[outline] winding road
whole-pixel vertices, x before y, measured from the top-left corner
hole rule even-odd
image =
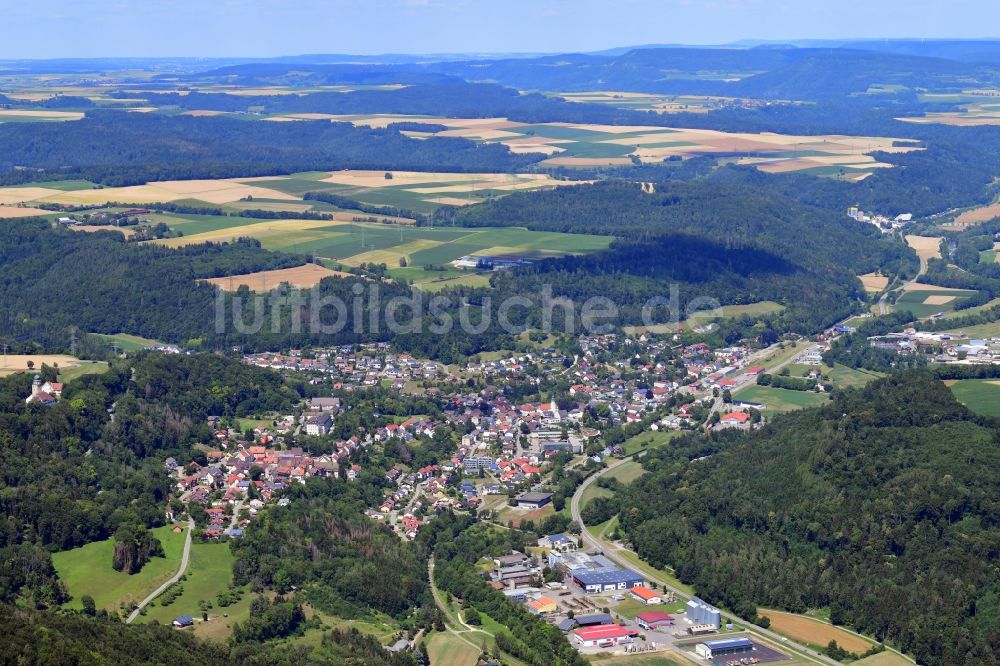
[[[625,459],[611,464],[584,480],[573,495],[571,502],[572,519],[582,527],[581,535],[587,545],[603,553],[606,557],[622,567],[630,568],[635,566],[623,558],[615,551],[620,548],[602,539],[597,539],[589,533],[582,520],[580,512],[580,502],[584,491],[602,475],[614,469],[629,459]],[[739,617],[720,609],[721,616],[726,620],[745,626],[749,633],[761,636],[814,662],[830,666],[838,666],[839,662],[788,639],[774,632],[758,627]],[[692,596],[645,570],[642,575],[674,593],[677,598],[686,600]]]
[[[185,573],[189,563],[190,551],[194,526],[194,520],[189,518],[187,531],[180,567],[173,577],[170,578],[144,599],[126,619],[126,623],[130,624],[140,615],[141,611],[168,588],[177,582]]]

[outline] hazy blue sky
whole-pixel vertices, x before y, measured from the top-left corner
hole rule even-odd
[[[1000,32],[1000,0],[5,0],[0,58],[86,57],[95,56],[265,56],[316,53],[562,52],[592,50],[641,43],[717,44],[745,38],[766,39],[869,37],[987,37]]]

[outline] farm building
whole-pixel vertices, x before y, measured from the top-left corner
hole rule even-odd
[[[695,650],[698,655],[707,659],[752,651],[754,650],[754,644],[750,639],[743,637],[738,637],[704,642],[697,645]]]
[[[541,508],[549,504],[552,498],[552,493],[529,492],[517,497],[518,506],[536,509]]]
[[[638,613],[635,618],[638,625],[645,630],[654,630],[661,627],[674,625],[674,618],[670,615],[662,611],[648,611],[646,612]]]
[[[710,625],[717,630],[721,625],[721,616],[719,610],[709,605],[697,597],[691,597],[686,606],[686,620],[695,625]]]
[[[183,615],[174,619],[172,623],[174,627],[181,628],[192,626],[194,624],[193,615]]]
[[[629,632],[630,631],[616,624],[580,628],[573,631],[575,640],[581,645],[585,647],[594,647],[604,644],[608,646],[617,644],[629,638]]]
[[[663,603],[663,600],[659,593],[643,585],[640,585],[629,590],[630,595],[642,602],[648,605],[654,605]]]

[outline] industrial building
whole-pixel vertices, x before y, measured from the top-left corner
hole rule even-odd
[[[625,642],[630,642],[629,634],[629,630],[616,624],[598,626],[581,628],[577,629],[573,632],[575,640],[581,645],[585,647],[608,647]]]
[[[670,615],[662,611],[645,611],[637,614],[635,618],[638,625],[645,630],[655,630],[662,627],[674,625],[674,618]]]
[[[598,593],[610,591],[628,590],[643,584],[643,578],[633,571],[619,567],[603,555],[591,555],[578,551],[559,553],[553,551],[548,554],[549,567],[564,566],[570,579],[587,593]]]
[[[578,626],[585,627],[613,624],[613,620],[610,614],[606,613],[594,613],[592,614],[578,615],[574,618]]]
[[[634,587],[628,592],[636,599],[647,605],[655,605],[663,603],[663,598],[655,591],[643,585],[642,586]]]
[[[753,642],[749,639],[745,637],[738,637],[709,641],[698,644],[695,648],[696,654],[704,658],[709,659],[736,654],[753,651],[755,647]]]
[[[709,605],[702,600],[696,597],[691,597],[686,606],[686,620],[695,625],[712,625],[717,631],[721,626],[721,615],[719,610]]]

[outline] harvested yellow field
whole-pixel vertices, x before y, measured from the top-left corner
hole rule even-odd
[[[27,207],[8,206],[0,205],[0,219],[4,219],[51,214],[53,211],[35,208]]]
[[[30,110],[0,109],[0,122],[5,117],[23,117],[38,118],[50,120],[58,120],[65,121],[82,119],[85,114],[81,112],[75,112],[48,110]]]
[[[888,285],[889,281],[887,277],[879,275],[875,273],[871,273],[858,276],[867,292],[879,292],[885,289]]]
[[[341,271],[337,271],[315,264],[306,264],[298,267],[265,271],[241,275],[207,279],[206,281],[226,291],[234,291],[245,285],[252,291],[261,293],[273,289],[281,284],[286,283],[298,288],[310,288],[316,285],[324,278],[332,276],[346,276],[351,275]]]
[[[40,199],[58,192],[57,190],[41,187],[30,186],[28,187],[10,187],[0,188],[0,205],[11,205]]]
[[[762,609],[760,614],[769,618],[771,623],[770,629],[794,639],[814,645],[825,646],[832,640],[836,640],[839,646],[851,652],[860,654],[865,652],[873,646],[874,642],[832,625],[805,616],[777,611]]]
[[[19,372],[29,372],[28,361],[32,362],[34,371],[40,370],[42,365],[57,366],[62,369],[73,367],[78,364],[79,360],[73,356],[65,355],[25,355],[9,354],[0,356],[0,376],[4,376]]]
[[[970,226],[991,220],[1000,216],[1000,203],[996,203],[969,210],[964,212],[955,218],[954,224],[964,226]]]
[[[940,249],[941,237],[927,237],[912,235],[906,235],[905,239],[907,243],[917,254],[921,259],[937,258],[941,258]]]
[[[631,164],[631,159],[627,157],[593,158],[577,157],[568,156],[564,157],[556,157],[545,160],[540,164],[552,166],[600,166],[627,165]]]
[[[955,300],[955,296],[939,295],[928,295],[923,302],[923,304],[930,305],[943,305],[951,302]]]
[[[181,115],[187,115],[195,117],[210,117],[222,115],[226,112],[215,110],[190,110],[182,113]]]
[[[477,200],[471,199],[463,199],[455,197],[437,197],[424,200],[428,202],[440,204],[442,205],[457,206],[465,206],[477,202]]]
[[[90,225],[73,225],[66,227],[73,231],[84,232],[92,232],[107,231],[120,233],[122,235],[126,238],[130,238],[136,234],[136,230],[131,227],[118,227],[107,225],[98,226]]]
[[[913,666],[914,662],[899,655],[898,654],[887,650],[875,655],[853,662],[853,666]]]
[[[942,287],[934,285],[915,282],[905,284],[904,291],[911,292],[929,291],[940,292],[954,292],[957,294],[966,293],[967,290],[965,290],[954,288]]]
[[[119,202],[131,204],[146,204],[191,198],[209,203],[220,204],[235,202],[248,197],[297,201],[297,197],[276,190],[250,185],[236,179],[163,181],[127,187],[65,191],[42,187],[28,187],[0,188],[0,204],[11,204],[35,201],[43,201],[48,203],[101,205],[110,202]]]
[[[251,237],[263,241],[274,240],[279,241],[288,237],[294,243],[310,240],[309,236],[300,232],[327,228],[336,226],[336,222],[328,220],[304,220],[286,219],[284,220],[269,220],[196,234],[161,240],[155,242],[170,247],[176,247],[207,242],[227,242],[246,237]],[[316,238],[336,236],[338,232],[323,231],[317,233]]]

